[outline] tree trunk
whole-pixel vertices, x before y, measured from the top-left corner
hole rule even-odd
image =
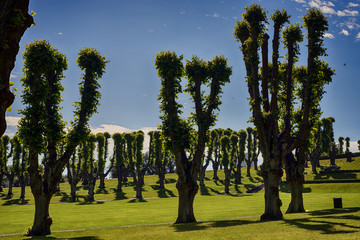
[[[141,170],[137,170],[137,174],[136,189],[136,198],[139,199],[143,199],[142,193],[143,179],[143,172]]]
[[[22,173],[19,177],[19,179],[21,190],[20,199],[24,199],[25,197],[25,177]]]
[[[215,180],[219,180],[217,173],[219,167],[219,163],[216,161],[214,161],[213,164],[213,179]]]
[[[165,167],[162,167],[158,169],[159,183],[159,188],[161,189],[165,189],[165,184],[164,186],[165,180]]]
[[[351,162],[352,160],[352,154],[350,151],[346,153],[347,162]],[[334,161],[335,163],[335,158]]]
[[[236,171],[234,172],[235,174],[235,184],[241,184],[241,163],[238,163],[236,167]]]
[[[206,170],[209,164],[209,162],[208,162],[203,166],[201,166],[199,174],[199,178],[200,186],[205,186],[204,179],[205,181],[205,178]]]
[[[33,192],[34,197],[35,201],[35,215],[33,225],[29,230],[29,231],[26,236],[34,236],[47,235],[51,234],[50,227],[52,224],[52,219],[49,214],[49,206],[52,195],[53,194],[37,193]]]
[[[8,174],[7,177],[8,177],[9,185],[7,197],[9,197],[13,196],[13,190],[12,192],[14,179],[14,174]]]
[[[121,167],[117,166],[116,169],[118,182],[117,187],[117,192],[122,192],[123,175],[123,171]]]
[[[100,183],[99,188],[101,189],[105,189],[105,179],[106,175],[104,173],[100,173]]]
[[[280,208],[282,204],[282,202],[279,197],[279,182],[283,174],[281,167],[281,160],[279,155],[277,158],[268,159],[264,159],[264,162],[261,167],[262,169],[262,176],[264,180],[265,198],[265,212],[261,217],[261,221],[279,220],[283,219],[283,215]]]
[[[253,159],[255,160],[253,161],[254,163],[254,169],[257,170],[258,170],[258,158],[257,157]]]
[[[311,162],[312,170],[313,174],[318,174],[317,169],[317,164],[318,166],[317,161],[315,158],[311,158]]]
[[[94,197],[95,192],[94,192],[96,181],[96,176],[92,175],[94,174],[89,174],[88,181],[88,201],[91,202],[95,200]]]
[[[3,180],[3,173],[1,173],[0,176],[0,192],[3,192],[3,186],[2,188]]]
[[[230,177],[230,169],[229,171],[228,166],[224,166],[224,171],[225,175],[224,184],[225,189],[224,192],[225,194],[229,194],[230,192],[229,193]]]
[[[303,201],[303,194],[304,172],[305,159],[300,159],[306,155],[301,154],[297,154],[297,158],[296,161],[292,153],[291,153],[285,157],[285,164],[286,178],[290,188],[291,196],[291,201],[289,205],[286,213],[298,213],[305,212]]]
[[[76,189],[77,181],[73,180],[72,180],[70,184],[71,188],[71,200],[72,202],[76,202]]]
[[[249,177],[251,177],[250,168],[251,170],[251,161],[246,160],[248,161],[246,161],[247,167],[247,172],[246,176]]]
[[[179,178],[178,181],[176,185],[178,191],[179,197],[178,217],[175,223],[175,224],[180,223],[185,223],[196,222],[196,221],[193,210],[193,204],[195,196],[198,191],[199,187],[195,179],[189,179],[188,178],[187,183],[183,182],[181,182]]]

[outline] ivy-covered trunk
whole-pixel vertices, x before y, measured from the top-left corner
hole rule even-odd
[[[278,220],[283,219],[283,215],[280,208],[282,206],[282,202],[279,197],[279,182],[283,174],[283,170],[281,168],[281,159],[279,155],[270,158],[270,156],[264,156],[264,162],[261,167],[262,175],[264,180],[265,198],[265,212],[261,217],[261,221]]]
[[[197,183],[196,179],[192,178],[189,176],[185,181],[181,181],[179,177],[176,187],[178,191],[179,197],[178,217],[175,223],[175,224],[180,223],[185,223],[196,222],[195,215],[194,217],[193,205],[195,196],[198,191],[199,187]]]

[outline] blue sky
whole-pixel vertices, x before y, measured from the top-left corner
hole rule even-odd
[[[157,77],[153,61],[157,52],[165,50],[172,50],[188,59],[194,54],[206,60],[212,59],[216,54],[226,56],[233,70],[230,83],[224,89],[217,126],[237,130],[247,128],[250,115],[247,98],[248,94],[244,78],[245,72],[244,65],[238,44],[232,36],[236,19],[240,19],[245,7],[253,2],[261,4],[271,14],[277,9],[285,8],[292,16],[291,23],[302,23],[301,17],[309,7],[318,8],[328,16],[329,28],[325,40],[328,56],[324,58],[336,71],[333,81],[326,89],[327,93],[321,103],[324,117],[332,116],[337,120],[334,124],[336,140],[339,136],[349,136],[353,142],[360,139],[360,113],[359,109],[360,91],[360,0],[343,1],[335,0],[326,1],[320,0],[274,0],[270,1],[220,0],[109,0],[105,1],[93,0],[30,0],[30,10],[36,12],[35,18],[36,26],[27,30],[22,39],[20,53],[23,53],[23,46],[33,40],[46,39],[57,49],[68,56],[69,69],[65,72],[63,100],[63,116],[68,123],[72,118],[73,104],[78,98],[78,85],[81,73],[76,63],[78,49],[85,47],[97,48],[110,62],[107,67],[106,73],[100,81],[102,95],[101,104],[98,109],[99,113],[91,119],[90,124],[94,132],[103,131],[116,132],[142,129],[149,130],[154,129],[160,122],[157,95],[159,91],[160,81]],[[13,134],[18,116],[17,110],[23,108],[21,101],[20,82],[22,67],[22,58],[19,54],[12,76],[18,91],[12,112],[8,113],[9,125],[7,134]],[[185,117],[191,110],[192,105],[186,94],[180,96],[180,100],[185,106]],[[303,42],[301,49],[300,63],[306,64],[306,50]]]

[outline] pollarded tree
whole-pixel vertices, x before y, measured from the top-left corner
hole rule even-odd
[[[185,74],[188,80],[186,91],[191,97],[195,105],[195,111],[192,115],[192,121],[197,125],[196,138],[193,155],[187,155],[187,151],[191,148],[190,144],[191,140],[191,128],[189,122],[180,118],[181,110],[182,106],[176,101],[178,94],[182,92],[181,79],[184,73],[184,67],[181,61],[183,56],[178,56],[173,52],[165,51],[157,54],[155,61],[156,69],[161,80],[161,86],[159,98],[161,102],[160,108],[162,113],[162,133],[167,145],[171,150],[175,157],[178,180],[176,185],[179,195],[179,201],[178,216],[176,223],[196,222],[193,210],[193,202],[196,194],[199,188],[197,181],[204,153],[207,133],[210,127],[214,125],[216,118],[214,111],[218,109],[221,103],[220,98],[222,91],[222,87],[227,83],[232,72],[231,68],[227,66],[227,61],[224,57],[216,56],[213,60],[206,62],[200,59],[196,56],[193,56],[191,61],[187,61],[185,68]],[[204,84],[210,88],[210,94],[206,96],[200,87]]]
[[[346,148],[345,153],[349,153],[350,152],[349,147],[350,149],[350,139],[351,138],[347,137],[345,139],[345,146]]]
[[[122,187],[123,179],[125,175],[125,169],[126,163],[124,155],[125,153],[125,140],[121,133],[116,133],[114,134],[113,134],[112,138],[114,142],[114,152],[113,161],[115,166],[117,179],[118,179],[117,190],[115,190],[119,193],[122,192]]]
[[[5,135],[1,137],[0,138],[0,192],[4,191],[3,190],[2,186],[3,176],[6,175],[7,169],[8,157],[9,159],[10,154],[8,154],[9,149],[10,141],[10,137],[6,135]]]
[[[216,130],[210,130],[208,140],[206,144],[207,149],[206,156],[204,159],[204,162],[206,163],[202,163],[201,168],[199,174],[199,182],[201,187],[205,186],[205,178],[206,170],[208,166],[212,160],[214,151],[214,143],[217,137],[217,135]]]
[[[285,10],[281,11],[277,10],[271,17],[274,23],[272,59],[271,66],[268,60],[268,45],[269,35],[265,33],[266,13],[258,4],[251,4],[243,15],[243,20],[236,23],[234,35],[242,44],[241,48],[246,69],[247,80],[254,125],[256,126],[258,138],[264,160],[261,168],[265,189],[265,211],[260,220],[274,220],[283,218],[280,208],[282,203],[279,197],[279,181],[283,175],[282,162],[286,159],[287,163],[287,175],[292,195],[292,201],[288,207],[299,211],[303,211],[302,200],[303,176],[303,171],[305,163],[305,152],[310,129],[310,117],[312,109],[317,107],[323,93],[314,91],[314,86],[326,84],[322,81],[319,81],[318,76],[321,71],[320,66],[326,65],[320,63],[319,57],[325,54],[322,37],[327,29],[327,19],[319,10],[310,9],[304,17],[304,24],[308,31],[308,64],[306,70],[306,77],[298,80],[302,91],[300,104],[301,108],[300,112],[297,116],[298,122],[291,122],[294,117],[294,94],[292,90],[295,82],[293,70],[299,51],[298,43],[302,38],[299,25],[291,25],[283,31],[285,45],[287,49],[285,81],[281,81],[279,61],[280,29],[289,21],[289,17]],[[284,84],[284,104],[279,105],[279,92],[282,84]],[[287,157],[294,149],[299,149],[296,159]],[[261,43],[262,68],[259,75],[259,68],[260,59],[258,52]],[[282,124],[280,129],[280,119]],[[280,107],[282,112],[280,116]]]
[[[247,145],[246,143],[247,149],[247,157],[245,159],[247,166],[247,172],[246,176],[249,177],[251,177],[251,173],[250,172],[252,160],[253,146],[252,148],[253,142],[253,129],[251,127],[247,127],[246,129],[247,135]]]
[[[344,145],[344,137],[340,136],[338,139],[339,145],[339,154],[343,154],[344,153],[343,149]]]
[[[103,147],[104,141],[103,135],[98,137],[93,134],[89,134],[88,137],[84,143],[83,148],[84,146],[84,162],[85,160],[88,164],[86,169],[84,169],[86,173],[87,177],[88,193],[88,201],[91,202],[95,200],[94,197],[95,191],[94,191],[96,183],[99,173],[98,169],[99,165],[98,161],[96,161],[94,157],[94,153],[96,146],[96,142],[102,146],[98,147],[100,150],[99,156],[103,157],[102,156],[102,151],[101,153]]]
[[[136,197],[137,199],[141,199],[143,198],[142,193],[142,188],[144,184],[144,177],[147,167],[148,163],[144,164],[143,152],[142,154],[144,139],[144,135],[143,131],[138,131],[136,133],[134,141],[135,141],[134,148],[135,146],[135,163],[137,180],[136,183]]]
[[[247,134],[245,130],[240,130],[238,133],[239,137],[238,148],[238,154],[237,165],[237,169],[235,175],[235,183],[237,184],[241,184],[241,165],[245,160],[245,154],[246,142]]]
[[[224,189],[225,194],[229,194],[230,176],[231,169],[229,168],[230,164],[230,156],[229,152],[230,144],[230,140],[228,136],[226,135],[225,135],[221,137],[220,142],[221,149],[222,155],[222,163],[224,167],[224,175],[225,173],[224,183],[225,191]]]
[[[219,180],[217,173],[218,170],[221,163],[220,161],[221,157],[220,140],[224,131],[223,129],[218,128],[213,130],[215,131],[214,134],[214,155],[211,161],[212,161],[213,171],[213,178],[215,181]],[[216,132],[216,136],[215,138],[215,134]]]
[[[33,225],[29,230],[27,234],[30,236],[41,235],[47,235],[51,233],[50,229],[52,222],[49,212],[49,204],[52,197],[57,190],[57,184],[61,180],[63,171],[71,156],[74,154],[76,147],[89,133],[88,122],[90,118],[96,111],[101,94],[98,89],[99,89],[98,79],[102,77],[107,62],[104,57],[100,55],[98,51],[88,48],[81,49],[77,61],[80,69],[85,71],[82,82],[80,84],[80,94],[81,100],[75,104],[75,117],[70,130],[66,137],[66,144],[64,153],[60,155],[57,148],[60,142],[64,137],[64,123],[61,119],[60,107],[62,87],[61,81],[64,77],[63,72],[67,67],[67,61],[65,56],[52,47],[47,41],[41,40],[26,45],[24,56],[24,76],[21,80],[24,88],[24,92],[22,96],[22,101],[26,108],[20,112],[25,116],[21,120],[19,126],[19,133],[24,145],[29,151],[29,166],[28,170],[30,178],[30,185],[35,201],[35,215]],[[38,158],[44,148],[47,149],[48,156],[43,163],[45,171],[41,171]]]
[[[99,163],[99,173],[100,181],[99,188],[101,189],[105,189],[105,179],[111,171],[113,167],[113,163],[111,162],[109,167],[108,170],[105,171],[105,167],[108,155],[108,143],[109,145],[108,139],[112,137],[111,136],[108,132],[104,132],[106,133],[103,133],[104,138],[103,155],[104,156],[100,156],[100,152],[99,151],[98,161],[99,159],[98,165]],[[99,139],[98,142],[98,147],[100,146],[99,143]],[[98,150],[100,150],[99,148]]]
[[[260,153],[260,149],[258,145],[257,132],[256,128],[253,128],[253,136],[252,153],[252,161],[254,164],[254,169],[257,170],[258,170],[258,157]]]
[[[168,150],[163,147],[163,145],[161,137],[161,132],[159,131],[153,131],[148,133],[151,136],[150,141],[151,145],[150,149],[154,150],[153,151],[153,160],[151,159],[154,164],[156,168],[156,171],[159,177],[159,188],[161,189],[165,189],[165,184],[164,186],[165,180],[166,166],[168,162]]]
[[[10,75],[15,65],[15,61],[19,50],[19,44],[22,37],[27,28],[28,28],[34,23],[32,17],[28,12],[29,0],[1,0],[0,3],[0,137],[3,135],[6,129],[6,122],[5,115],[6,111],[13,103],[15,96],[10,90],[11,81],[10,80]]]
[[[28,161],[27,156],[27,152],[25,148],[23,147],[17,134],[12,138],[13,150],[13,164],[12,168],[15,175],[18,179],[20,184],[21,190],[20,199],[24,199],[25,197],[26,177]]]
[[[21,148],[19,140],[17,136],[14,136],[11,140],[8,136],[4,135],[3,138],[5,153],[4,151],[5,157],[4,164],[4,173],[8,179],[9,185],[7,196],[8,197],[12,197],[13,195],[13,191],[14,180],[18,169],[17,168],[19,161],[20,163],[21,152]],[[10,153],[6,156],[7,150],[7,146],[10,142]],[[12,156],[12,164],[8,166],[8,161]]]

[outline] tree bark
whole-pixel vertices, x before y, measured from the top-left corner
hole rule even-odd
[[[15,96],[10,90],[10,85],[9,81],[11,72],[15,65],[15,61],[19,50],[19,43],[24,33],[28,27],[30,27],[33,22],[33,18],[28,13],[29,0],[2,0],[0,3],[0,137],[3,135],[6,129],[6,123],[5,114],[8,107],[10,107],[14,100]],[[13,18],[18,18],[19,14],[22,21],[18,23],[12,23]]]
[[[235,179],[235,184],[241,184],[241,164],[239,161],[236,167],[236,171],[234,171]]]
[[[88,201],[91,202],[95,200],[94,197],[95,192],[94,192],[97,176],[92,173],[91,172],[88,176]]]
[[[144,176],[143,171],[139,169],[138,171],[137,169],[137,173],[136,190],[136,198],[139,199],[143,199],[142,193],[143,181]]]
[[[182,182],[179,177],[177,184],[176,185],[178,191],[179,197],[178,217],[175,223],[176,224],[181,223],[185,223],[196,222],[193,209],[193,204],[195,196],[198,191],[199,187],[196,181],[196,180],[189,178],[191,179],[186,179],[186,182]]]
[[[159,184],[159,188],[161,189],[165,189],[165,184],[164,186],[165,180],[165,166],[164,166],[160,168],[158,168]]]
[[[279,220],[283,219],[283,215],[280,209],[282,202],[279,197],[279,182],[283,174],[281,167],[281,160],[279,155],[277,158],[268,159],[264,159],[264,163],[262,165],[262,176],[264,180],[265,198],[265,212],[261,217],[261,221]]]
[[[20,199],[24,199],[25,197],[25,189],[26,185],[25,182],[25,178],[24,174],[21,174],[19,178],[20,185],[21,189]]]
[[[297,158],[296,161],[292,153],[289,153],[285,158],[285,164],[286,178],[290,188],[291,196],[291,201],[289,205],[286,213],[298,213],[305,212],[304,206],[303,203],[303,197],[302,192],[303,194],[304,172],[304,160],[301,159],[301,154],[297,154]]]
[[[258,170],[258,158],[256,158],[258,157],[254,158],[253,163],[254,161],[254,169],[257,170]]]
[[[76,188],[77,182],[73,180],[70,184],[71,190],[71,200],[72,202],[76,202]]]
[[[49,206],[52,195],[53,194],[37,193],[33,192],[34,197],[35,201],[35,215],[33,225],[29,230],[27,234],[27,236],[47,235],[51,234],[50,228],[52,224],[52,219],[50,215],[49,214]]]
[[[9,197],[13,196],[13,190],[12,192],[13,186],[13,184],[15,175],[12,173],[11,174],[7,174],[8,182],[9,180],[9,185],[7,197]]]
[[[246,159],[247,168],[247,172],[246,176],[249,177],[251,177],[250,168],[251,170],[251,161],[247,160]]]
[[[213,164],[213,179],[215,180],[219,180],[217,173],[219,167],[219,163],[216,161],[214,161]]]
[[[118,193],[122,192],[123,175],[123,169],[121,167],[117,166],[116,169],[117,177],[118,181],[117,188],[117,192],[120,192]]]
[[[225,175],[224,184],[225,189],[224,192],[225,194],[229,194],[230,192],[229,193],[230,177],[230,171],[228,167],[229,166],[224,166],[224,171]]]

